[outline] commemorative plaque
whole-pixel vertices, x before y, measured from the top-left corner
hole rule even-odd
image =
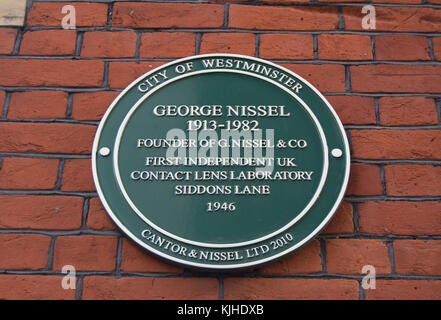
[[[249,267],[275,260],[300,248],[317,235],[331,219],[343,198],[349,175],[350,153],[344,129],[332,107],[314,87],[298,75],[282,67],[267,61],[247,56],[224,54],[214,54],[189,57],[166,64],[140,77],[127,87],[113,102],[102,119],[95,138],[92,157],[94,179],[99,196],[107,212],[120,229],[140,246],[165,259],[191,267],[214,269],[232,269]]]

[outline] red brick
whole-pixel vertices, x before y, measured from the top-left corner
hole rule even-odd
[[[3,158],[0,170],[0,188],[5,189],[40,189],[38,190],[54,189],[57,180],[59,160],[55,159],[16,158]]]
[[[105,299],[116,300],[203,300],[208,299],[213,300],[218,298],[218,288],[219,286],[217,278],[163,278],[141,277],[127,277],[117,278],[98,276],[89,276],[84,278],[83,285],[83,293],[82,298],[86,300],[101,300]]]
[[[439,10],[431,8],[422,8],[417,6],[409,7],[383,7],[375,6],[376,18],[376,27],[375,31],[412,32],[441,32],[441,17]],[[363,30],[361,23],[363,18],[366,14],[361,13],[361,7],[357,6],[358,7],[343,7],[343,13],[346,30]]]
[[[348,195],[364,196],[379,195],[383,194],[383,190],[381,181],[380,170],[379,166],[368,164],[352,164],[351,169],[349,181],[346,193]]]
[[[267,59],[314,59],[313,48],[313,39],[311,35],[301,34],[262,34],[260,37],[260,44],[259,53],[260,57]]]
[[[32,26],[50,26],[61,27],[62,18],[68,14],[62,14],[62,8],[68,3],[64,2],[34,2],[28,14],[27,21],[27,25]],[[74,2],[76,21],[76,27],[106,26],[107,22],[108,4],[100,3]]]
[[[111,220],[109,216],[104,209],[99,199],[100,198],[91,198],[89,204],[89,210],[87,218],[87,227],[94,229],[101,230],[116,230],[115,223]]]
[[[179,58],[194,55],[195,53],[195,34],[186,32],[157,32],[153,33],[143,33],[141,37],[140,56],[142,58]]]
[[[362,274],[362,270],[363,266],[368,265],[374,266],[376,270],[376,274],[388,274],[391,272],[391,268],[389,259],[388,250],[386,243],[380,240],[372,239],[328,239],[326,242],[326,264],[328,273],[349,274]]]
[[[368,124],[376,124],[376,119],[374,103],[374,99],[370,97],[352,96],[327,96],[326,99],[330,102],[332,106],[335,110],[343,124],[353,124],[357,125]]]
[[[283,3],[287,3],[302,2],[306,2],[303,0],[262,0],[262,2],[266,2]],[[229,1],[236,1],[234,0],[226,0]]]
[[[43,90],[39,91],[18,92],[12,93],[10,104],[7,116],[10,119],[41,119],[62,118],[66,118],[67,99],[68,95],[66,92],[58,91],[49,91]]]
[[[50,236],[34,234],[0,234],[0,255],[2,258],[0,261],[0,269],[5,270],[38,270],[46,267],[48,262],[48,257],[51,240]]]
[[[400,35],[382,35],[376,36],[375,43],[376,60],[430,60],[430,56],[427,38],[422,36]]]
[[[318,58],[326,60],[372,60],[371,38],[368,36],[340,34],[322,34],[318,36]]]
[[[397,65],[363,65],[359,66],[350,66],[352,90],[355,92],[407,92],[434,93],[441,92],[441,66]]]
[[[441,275],[441,264],[439,263],[441,260],[441,241],[437,240],[398,240],[393,242],[394,249],[395,269],[397,273],[402,274],[434,275]]]
[[[1,90],[0,91],[0,109],[3,116],[3,109],[4,105],[5,97],[6,96],[5,91]]]
[[[331,221],[321,234],[345,234],[354,232],[353,211],[353,205],[347,202],[342,202],[339,208],[335,214]]]
[[[373,300],[428,300],[430,299],[437,300],[441,299],[441,281],[431,280],[376,280],[376,290],[365,290],[366,299]]]
[[[2,122],[0,126],[0,152],[24,152],[47,153],[84,154],[90,154],[96,127],[89,125],[50,123],[18,123]]]
[[[62,276],[31,275],[0,275],[0,299],[2,300],[6,299],[15,300],[65,300],[69,299],[71,300],[75,299],[75,290],[69,290],[63,289],[61,285],[63,278]]]
[[[71,265],[75,267],[76,271],[115,271],[116,261],[117,238],[112,236],[80,235],[82,236],[61,236],[56,239],[54,249],[54,253],[53,270],[61,270],[64,265]]]
[[[215,4],[201,4],[179,3],[147,3],[125,2],[117,2],[114,6],[112,26],[117,27],[140,28],[217,28],[223,26],[224,18],[224,6]]]
[[[281,65],[289,69],[297,74],[309,82],[314,86],[321,92],[345,92],[345,73],[344,66],[340,65],[329,64],[325,65],[299,64],[283,64]]]
[[[164,262],[159,258],[139,247],[132,242],[124,238],[122,248],[122,253],[121,270],[125,272],[135,272],[168,273],[183,273],[183,268],[177,266],[168,261],[168,263]]]
[[[6,29],[0,29],[0,54],[11,54],[13,51],[15,43],[15,39],[17,34],[17,29],[8,28]]]
[[[435,37],[432,39],[433,43],[433,47],[434,55],[437,60],[441,60],[441,37]]]
[[[227,300],[237,299],[242,300],[258,300],[262,299],[267,300],[315,300],[358,299],[359,295],[359,286],[357,280],[335,279],[330,280],[320,279],[279,279],[275,278],[271,279],[267,278],[228,278],[224,280],[224,298]]]
[[[421,4],[422,2],[422,0],[372,0],[373,3],[383,3],[400,4]]]
[[[383,97],[379,99],[379,102],[380,121],[382,125],[391,126],[414,125],[433,125],[438,124],[439,121],[434,99],[422,97]]]
[[[117,89],[124,88],[135,80],[139,77],[148,72],[166,63],[165,62],[153,61],[144,61],[140,62],[111,62],[109,69],[109,84],[111,88],[115,88]]]
[[[96,87],[102,85],[104,72],[104,62],[100,61],[84,60],[60,60],[38,59],[0,59],[0,85],[3,86],[55,86],[78,87]]]
[[[361,233],[382,234],[409,235],[441,235],[441,203],[433,201],[421,202],[393,201],[386,201],[374,202],[371,201],[358,204],[359,228]]]
[[[254,34],[246,33],[205,33],[202,37],[200,50],[201,54],[214,53],[220,53],[218,52],[227,53],[241,54],[245,55],[254,56],[255,50],[255,38]]]
[[[61,190],[66,191],[95,191],[95,188],[92,176],[91,159],[73,159],[65,161],[64,167],[61,186]]]
[[[262,2],[266,2],[283,3],[287,3],[302,2],[306,2],[303,0],[262,0]],[[235,0],[226,0],[229,1],[237,1]],[[248,1],[252,1],[254,0],[250,0]],[[214,0],[216,1],[218,0],[216,0]],[[222,0],[219,0],[220,1]]]
[[[137,36],[135,32],[131,31],[116,31],[112,32],[99,31],[85,32],[82,45],[81,56],[88,57],[118,58],[127,57],[134,57],[136,48]]]
[[[337,7],[319,7],[311,6],[303,7],[257,6],[232,4],[229,9],[229,28],[268,30],[334,30],[338,28],[339,21]]]
[[[386,129],[382,130],[351,130],[352,148],[352,158],[366,159],[441,159],[441,150],[439,146],[441,142],[441,131],[437,130],[403,130]]]
[[[309,273],[322,272],[322,268],[320,252],[320,244],[318,240],[314,240],[305,247],[297,251],[293,254],[278,261],[272,263],[259,269],[259,273],[267,275],[277,275],[303,273]]]
[[[0,202],[2,205],[2,213],[0,216],[0,228],[13,229],[40,229],[63,230],[69,230],[81,228],[82,215],[83,199],[79,197],[63,196],[47,196],[43,195],[39,196],[25,195],[0,195]]]
[[[77,93],[73,95],[73,99],[72,118],[78,120],[91,120],[93,121],[100,120],[113,101],[118,95],[121,92],[113,91],[102,91],[98,92],[89,92]]]
[[[20,45],[20,55],[72,55],[75,53],[76,41],[76,31],[72,30],[38,30],[36,31],[27,31],[24,35]]]
[[[387,165],[385,168],[386,186],[387,194],[391,196],[441,196],[441,167],[428,165]]]

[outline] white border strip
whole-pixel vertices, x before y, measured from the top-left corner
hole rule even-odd
[[[347,137],[343,126],[334,109],[322,94],[313,86],[307,81],[295,73],[282,66],[277,65],[269,61],[249,56],[232,54],[208,54],[188,57],[169,62],[139,77],[123,90],[112,103],[104,115],[98,127],[94,141],[92,151],[92,173],[97,192],[102,203],[109,215],[121,230],[140,246],[157,255],[165,259],[184,265],[208,269],[219,270],[236,269],[249,267],[271,261],[291,252],[304,245],[308,242],[327,225],[339,206],[344,196],[349,179],[350,169],[350,152]],[[342,187],[334,205],[329,213],[319,226],[300,242],[284,251],[264,259],[241,264],[217,265],[198,263],[180,259],[165,254],[149,246],[132,233],[123,225],[120,222],[113,213],[108,204],[100,187],[96,169],[96,157],[100,136],[107,118],[121,97],[143,78],[161,69],[179,62],[206,57],[214,57],[217,56],[242,58],[271,65],[284,71],[296,77],[308,86],[324,101],[333,115],[340,129],[345,144],[346,162],[346,171]]]

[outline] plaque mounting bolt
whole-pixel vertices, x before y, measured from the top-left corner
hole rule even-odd
[[[110,153],[110,149],[107,147],[102,147],[101,149],[100,147],[99,154],[102,156],[108,156]]]
[[[340,158],[343,154],[342,150],[338,148],[334,148],[331,152],[331,155],[336,158]]]

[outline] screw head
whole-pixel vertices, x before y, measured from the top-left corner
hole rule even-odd
[[[108,156],[110,153],[110,149],[107,147],[104,147],[100,148],[99,152],[101,156]]]
[[[336,158],[340,158],[343,154],[342,150],[338,148],[334,148],[331,152],[331,155]]]

